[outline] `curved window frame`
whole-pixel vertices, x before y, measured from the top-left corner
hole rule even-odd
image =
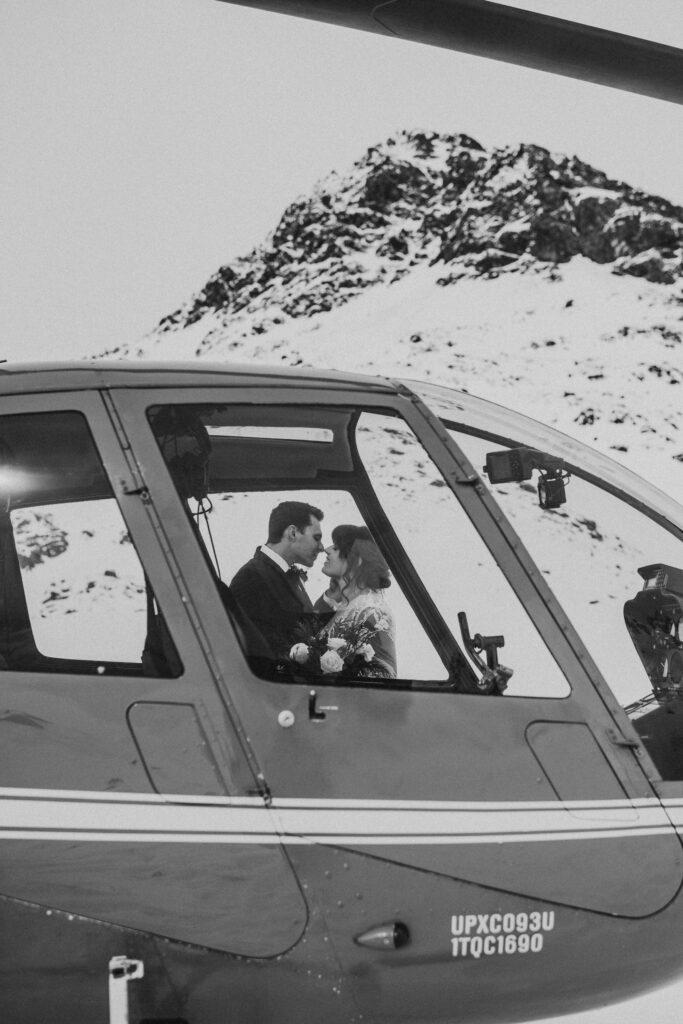
[[[423,400],[447,428],[478,437],[506,447],[530,447],[562,458],[571,473],[619,498],[683,541],[683,506],[660,489],[619,463],[572,437],[522,414],[484,399],[436,385],[404,379],[403,383]]]

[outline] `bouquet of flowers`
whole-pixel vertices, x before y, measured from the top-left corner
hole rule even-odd
[[[370,640],[382,628],[386,628],[386,624],[380,621],[373,627],[368,621],[362,622],[353,620],[336,625],[335,631],[337,635],[330,636],[323,630],[315,636],[296,643],[290,649],[289,658],[297,670],[311,676],[332,675],[343,673],[362,677],[373,676],[382,672],[379,665],[368,673],[368,668],[373,661],[375,652]]]

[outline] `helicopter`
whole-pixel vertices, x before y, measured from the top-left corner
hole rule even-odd
[[[683,862],[683,642],[683,509],[672,498],[578,442],[500,406],[437,385],[303,369],[104,363],[3,367],[0,425],[0,660],[5,696],[2,712],[2,1018],[22,1024],[80,1019],[142,1024],[354,1022],[516,1021],[585,1009],[653,988],[680,975]],[[339,521],[366,526],[394,577],[386,596],[396,616],[397,670],[393,679],[307,673],[292,659],[263,656],[228,584],[264,536],[270,508],[291,498],[320,506],[324,534]],[[478,0],[296,3],[246,3],[510,60],[681,102],[681,51]],[[307,587],[314,597],[327,583],[313,565]]]
[[[2,746],[3,1020],[75,1019],[150,1022],[519,1020],[586,1008],[656,986],[682,971],[683,783],[683,510],[677,502],[601,454],[516,412],[438,385],[302,369],[109,363],[4,367],[0,425]],[[323,532],[342,521],[367,527],[392,572],[387,597],[396,619],[396,678],[358,677],[351,668],[318,676],[254,650],[228,582],[264,537],[269,510],[283,500],[307,501],[323,513]],[[307,586],[313,594],[327,582],[313,564]]]

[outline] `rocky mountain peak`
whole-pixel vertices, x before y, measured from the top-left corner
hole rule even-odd
[[[673,283],[683,272],[683,210],[660,198],[642,193],[573,157],[555,155],[538,146],[524,145],[493,150],[458,198],[456,219],[444,228],[439,258],[448,263],[462,258],[484,272],[495,266],[507,266],[525,255],[542,262],[563,263],[580,254],[598,263],[614,263],[615,272],[628,273],[661,283]],[[467,257],[487,255],[472,261]]]
[[[599,264],[610,264],[614,273],[631,275],[668,285],[683,277],[683,210],[664,199],[636,190],[573,156],[554,154],[539,146],[526,144],[489,150],[467,135],[406,130],[369,149],[346,174],[332,173],[286,209],[271,235],[248,255],[222,266],[190,301],[160,322],[152,337],[188,327],[209,315],[226,324],[249,316],[251,333],[262,333],[290,319],[326,312],[345,303],[373,285],[394,283],[422,263],[444,265],[439,282],[445,286],[466,277],[535,270],[540,266],[565,263],[579,255]]]

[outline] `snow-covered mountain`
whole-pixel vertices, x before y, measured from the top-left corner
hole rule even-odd
[[[217,360],[344,368],[434,380],[473,392],[527,412],[607,451],[664,485],[673,476],[675,489],[683,498],[683,428],[679,387],[683,379],[683,208],[633,188],[578,160],[529,145],[487,151],[469,136],[404,131],[370,150],[345,174],[330,174],[309,196],[293,202],[262,246],[220,268],[199,292],[163,320],[140,344],[107,354],[140,358]]]

